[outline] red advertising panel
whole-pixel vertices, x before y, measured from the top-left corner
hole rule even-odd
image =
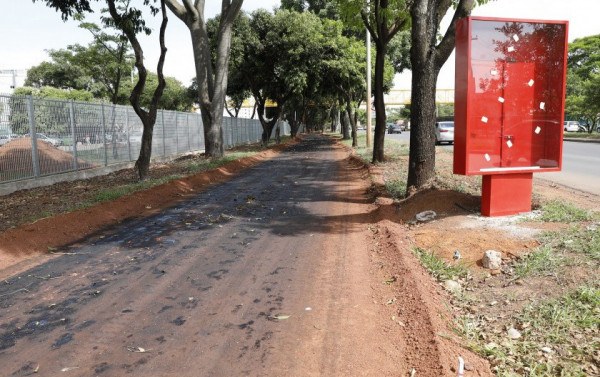
[[[562,158],[562,141],[566,67],[567,35],[568,22],[471,17],[463,19],[458,25],[456,39],[455,130],[454,169],[455,174],[485,175],[553,171],[560,171]]]

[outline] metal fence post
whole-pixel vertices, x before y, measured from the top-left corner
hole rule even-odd
[[[101,141],[103,145],[104,153],[105,166],[108,166],[108,160],[106,144],[105,140],[106,134],[105,114],[104,107],[104,103],[101,104],[102,122],[102,130]]]
[[[74,107],[74,103],[72,99],[69,103],[69,119],[73,144],[72,149],[73,147],[73,166],[74,170],[78,170],[77,144],[77,142],[75,130],[75,122]]]
[[[37,140],[35,124],[34,116],[33,97],[29,95],[27,98],[28,118],[32,145],[32,158],[34,174],[35,178],[40,176],[40,169],[38,156],[37,145]]]

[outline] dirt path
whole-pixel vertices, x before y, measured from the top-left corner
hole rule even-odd
[[[364,168],[347,157],[349,153],[325,137],[312,137],[274,158],[249,169],[240,175],[146,219],[130,221],[71,246],[64,255],[50,259],[29,270],[6,279],[0,286],[0,363],[3,375],[127,376],[408,376],[414,367],[418,376],[451,376],[458,354],[465,356],[469,365],[467,376],[489,375],[488,365],[449,340],[440,303],[444,300],[443,294],[403,246],[402,226],[387,220],[379,221],[381,215],[365,196],[369,183]]]

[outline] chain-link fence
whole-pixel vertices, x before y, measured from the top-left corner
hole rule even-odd
[[[140,151],[143,125],[131,106],[127,106],[35,98],[28,96],[0,95],[0,183],[112,165],[136,160]],[[204,150],[204,140],[201,114],[159,110],[153,134],[152,157],[175,157],[187,152]],[[225,117],[223,123],[223,140],[225,148],[260,141],[262,130],[259,120]],[[290,135],[289,126],[285,123],[280,134]]]

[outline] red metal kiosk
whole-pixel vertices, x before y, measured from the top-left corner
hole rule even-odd
[[[454,173],[465,175],[483,175],[481,213],[485,216],[498,216],[531,211],[532,173],[560,171],[562,164],[563,121],[566,81],[567,34],[568,21],[521,20],[477,17],[468,17],[457,23],[456,36],[455,124]]]

